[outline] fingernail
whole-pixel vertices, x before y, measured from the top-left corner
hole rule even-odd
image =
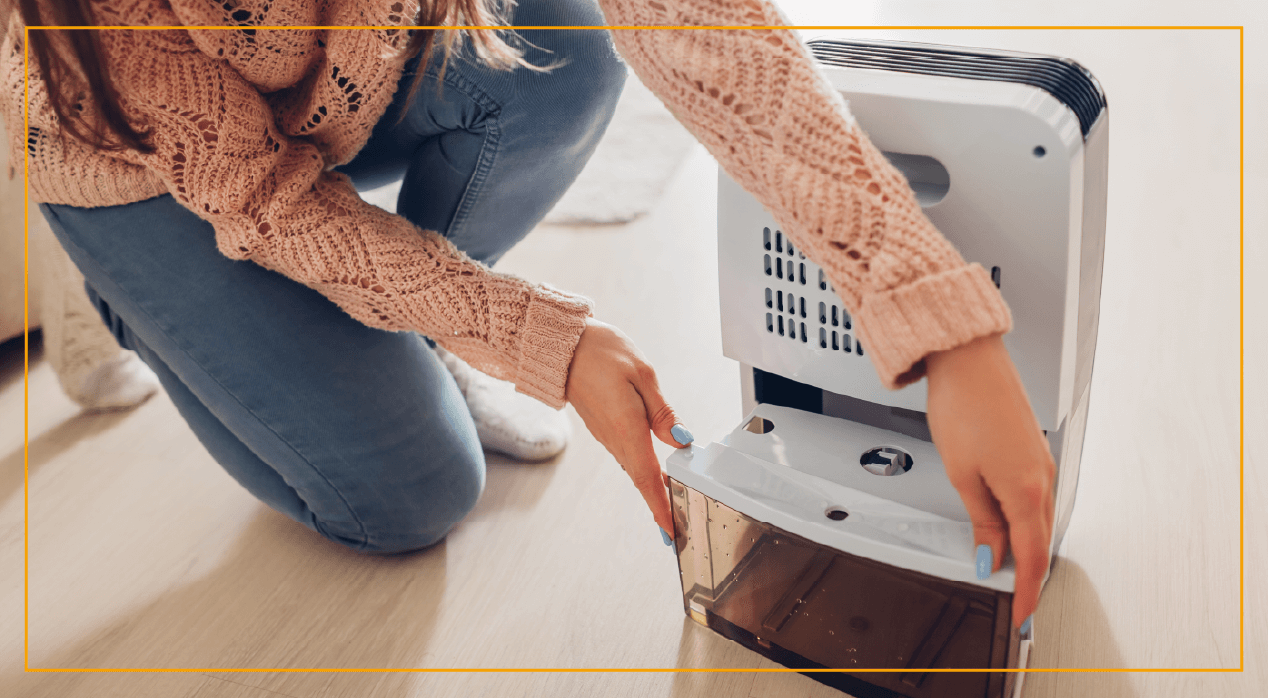
[[[690,431],[680,424],[675,424],[671,429],[671,434],[677,442],[685,446],[693,442],[694,438]]]
[[[983,544],[976,547],[976,572],[978,580],[984,580],[990,577],[993,566],[993,556],[991,546]]]
[[[661,534],[663,540],[666,546],[672,546],[673,542],[668,533],[663,529],[658,529]]]
[[[1031,632],[1033,617],[1033,613],[1032,615],[1027,617],[1027,618],[1020,627],[1019,632],[1022,635],[1027,635]]]

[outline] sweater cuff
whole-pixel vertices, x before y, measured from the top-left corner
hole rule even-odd
[[[1004,300],[983,267],[975,263],[957,269],[925,277],[907,286],[863,296],[857,313],[858,331],[885,388],[894,389],[919,380],[925,373],[924,357],[933,352],[952,349],[980,337],[1006,333],[1012,329],[1011,315]]]
[[[583,297],[570,295],[544,285],[532,288],[519,345],[520,354],[515,382],[517,390],[557,409],[564,407],[567,378],[574,351],[586,326],[586,319],[593,314],[593,302]]]

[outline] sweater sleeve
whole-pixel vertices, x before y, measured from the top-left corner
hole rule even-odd
[[[127,57],[111,67],[127,115],[150,130],[154,153],[126,155],[155,173],[179,202],[215,226],[218,249],[230,258],[255,262],[321,292],[362,323],[392,331],[412,330],[425,334],[485,372],[514,382],[519,390],[553,406],[561,406],[571,357],[592,309],[588,300],[493,271],[465,256],[437,233],[418,229],[404,219],[363,202],[346,176],[326,170],[325,160],[313,143],[281,134],[261,93],[225,62],[202,53],[184,31],[102,32],[106,56]]]
[[[723,169],[766,207],[797,246],[822,267],[857,321],[856,329],[884,385],[895,388],[923,377],[925,355],[955,347],[979,337],[1010,331],[1012,318],[1002,297],[980,265],[968,265],[923,214],[906,180],[857,127],[841,95],[830,86],[797,36],[791,30],[616,30],[612,30],[619,52],[643,81],[709,150]],[[599,0],[610,26],[777,26],[786,24],[770,0]]]

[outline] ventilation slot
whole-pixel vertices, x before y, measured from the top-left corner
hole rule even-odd
[[[1046,56],[1010,54],[1006,52],[977,49],[970,51],[937,46],[905,45],[893,43],[846,41],[815,41],[808,44],[814,56],[826,64],[854,68],[879,69],[940,76],[1021,83],[1044,90],[1068,107],[1078,118],[1083,136],[1087,135],[1105,108],[1105,97],[1099,85],[1088,71],[1074,61]]]
[[[991,270],[991,279],[995,286],[999,289],[1001,282],[1001,270],[999,266],[994,266]]]
[[[767,333],[810,345],[814,324],[815,300],[804,295],[781,290],[777,286],[764,288],[765,326]],[[805,258],[805,254],[796,249],[790,239],[785,239],[782,231],[766,227],[762,231],[763,248],[768,252],[762,256],[765,275],[788,280],[790,284],[810,285],[817,271],[820,290],[836,293],[824,271]],[[851,316],[844,306],[829,301],[818,301],[818,348],[862,355],[863,349],[844,330],[852,330]],[[993,270],[993,279],[998,273]]]

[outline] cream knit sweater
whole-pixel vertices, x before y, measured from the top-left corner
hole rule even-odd
[[[374,327],[422,332],[486,373],[513,381],[519,390],[554,406],[563,405],[568,366],[593,305],[583,298],[496,272],[468,258],[441,237],[362,201],[347,178],[330,170],[355,156],[391,100],[404,61],[405,31],[259,31],[249,25],[408,25],[418,6],[409,0],[103,0],[96,5],[100,25],[243,25],[240,31],[103,31],[100,40],[129,117],[151,128],[155,153],[103,153],[61,136],[40,76],[32,70],[29,133],[10,137],[11,162],[29,161],[31,193],[35,201],[90,207],[134,202],[167,193],[214,226],[219,249],[232,259],[251,260],[324,293],[356,319]],[[926,354],[1011,328],[1008,308],[982,268],[965,262],[924,216],[905,181],[856,126],[839,94],[826,83],[797,37],[788,30],[615,30],[616,47],[640,78],[701,141],[730,175],[764,204],[799,248],[821,265],[857,320],[857,330],[884,384],[894,387],[921,377]],[[784,25],[770,0],[598,0],[610,25]],[[22,29],[14,15],[0,49],[0,106],[9,125],[23,123]],[[94,105],[81,105],[91,119]]]

